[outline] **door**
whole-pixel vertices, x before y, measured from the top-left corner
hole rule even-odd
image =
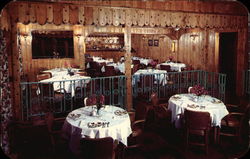
[[[237,45],[237,32],[227,32],[225,33],[220,33],[219,37],[219,72],[227,75],[226,88],[226,94],[232,97],[234,97],[236,94],[236,71],[237,61],[236,57]]]

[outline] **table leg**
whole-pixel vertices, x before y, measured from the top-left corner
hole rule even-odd
[[[218,136],[219,128],[220,127],[216,126],[212,128],[214,128],[214,143],[217,144],[218,142]]]

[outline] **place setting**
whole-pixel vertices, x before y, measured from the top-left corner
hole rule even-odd
[[[122,111],[124,110],[117,110],[113,113],[118,116],[122,116],[128,114],[126,110]]]
[[[75,120],[79,119],[81,115],[81,114],[70,113],[68,116],[70,119]]]
[[[98,128],[99,127],[104,128],[109,127],[110,122],[88,122],[87,125],[88,128]]]

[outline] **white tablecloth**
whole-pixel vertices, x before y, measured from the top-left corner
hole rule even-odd
[[[181,124],[180,115],[184,115],[184,109],[188,109],[196,111],[205,111],[210,113],[212,123],[210,124],[213,126],[220,126],[221,123],[221,119],[229,113],[225,106],[223,102],[215,98],[208,95],[202,95],[196,102],[196,95],[192,94],[178,94],[173,96],[169,99],[168,106],[168,110],[169,108],[172,112],[172,122],[175,123],[176,128],[180,128]]]
[[[45,72],[50,72],[52,75],[52,77],[59,76],[64,76],[68,74],[68,70],[65,68],[54,68],[54,69],[42,71]],[[81,69],[74,68],[69,69],[72,71],[70,72],[77,72]]]
[[[149,59],[138,57],[132,57],[132,60],[139,60],[140,62],[141,63],[146,65],[147,66],[152,60],[153,59]]]
[[[129,116],[127,112],[121,108],[113,106],[107,106],[106,104],[105,108],[101,108],[100,111],[100,116],[90,116],[91,112],[95,109],[94,106],[89,106],[80,108],[73,111],[68,115],[63,126],[63,129],[69,138],[69,146],[72,151],[73,152],[77,154],[79,153],[79,144],[80,138],[86,137],[95,138],[111,137],[115,140],[117,140],[121,142],[125,145],[127,145],[127,137],[132,133]],[[89,124],[98,123],[98,122],[102,123],[106,123],[109,122],[108,127],[107,124],[104,127],[102,126],[91,128],[87,125]],[[72,114],[80,114],[80,116],[76,118],[71,118]],[[120,115],[116,115],[117,112],[124,112],[126,113]]]
[[[160,68],[160,65],[169,65],[170,66],[172,71],[176,71],[181,72],[181,69],[186,67],[187,66],[183,63],[181,63],[171,62],[167,61],[167,62],[159,64],[155,67]]]
[[[67,93],[71,93],[71,96],[74,96],[75,94],[75,88],[78,87],[86,87],[86,84],[89,83],[91,77],[87,76],[73,75],[74,76],[67,75],[63,75],[65,76],[55,76],[51,78],[43,80],[42,80],[39,82],[46,83],[53,82],[53,87],[55,91],[58,90],[63,91],[60,89],[64,89]]]
[[[155,74],[154,76],[155,80],[156,78],[155,83],[157,83],[157,79],[159,83],[163,85],[167,84],[167,81],[168,77],[166,73],[168,72],[165,70],[149,69],[141,69],[137,71],[137,73],[136,71],[134,75],[144,75]],[[134,76],[132,83],[134,84],[139,80],[141,79],[137,78],[140,76]]]

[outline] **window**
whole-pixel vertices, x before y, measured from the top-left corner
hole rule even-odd
[[[74,57],[73,44],[73,31],[32,31],[32,57],[33,59],[46,58],[72,58]]]

